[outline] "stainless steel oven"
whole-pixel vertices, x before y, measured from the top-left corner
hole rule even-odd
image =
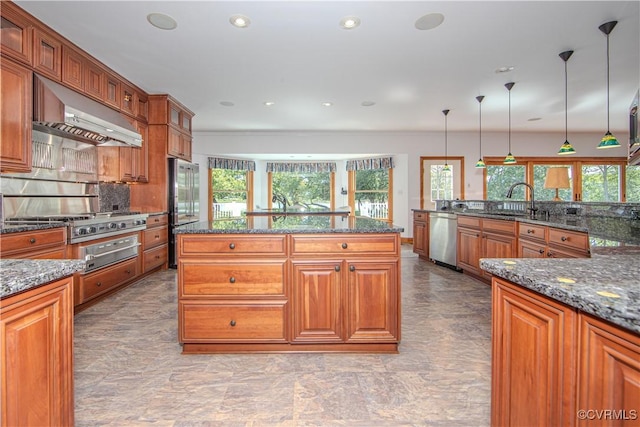
[[[79,257],[86,260],[85,273],[131,258],[138,256],[140,243],[139,243],[137,234],[115,238],[97,243],[86,242],[79,244],[78,251]]]

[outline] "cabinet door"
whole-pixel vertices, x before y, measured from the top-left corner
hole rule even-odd
[[[0,105],[5,106],[11,106],[11,108],[2,108],[0,123],[0,171],[5,172],[31,172],[31,161],[32,105],[32,71],[25,67],[5,58],[0,58]]]
[[[62,73],[62,45],[61,41],[52,35],[39,29],[34,29],[33,40],[33,65],[34,71],[45,75],[60,82]]]
[[[121,86],[122,95],[121,93],[121,112],[129,115],[134,117],[136,116],[137,100],[133,88],[123,83]]]
[[[546,258],[547,247],[544,243],[535,242],[527,240],[521,238],[518,242],[518,251],[517,256],[520,258]]]
[[[30,65],[32,60],[32,44],[31,42],[32,38],[31,23],[23,10],[11,2],[6,2],[2,1],[2,13],[0,29],[0,50],[3,54],[21,62]]]
[[[482,238],[482,242],[483,248],[481,258],[515,258],[517,254],[516,237],[512,236],[490,233],[483,233]],[[483,271],[483,273],[486,277],[490,278],[492,275]]]
[[[459,267],[471,273],[478,275],[481,275],[482,271],[479,266],[479,261],[482,248],[482,241],[480,231],[466,228],[458,228],[457,237],[458,235],[457,248],[457,263]]]
[[[574,369],[576,361],[576,315],[574,310],[549,299],[495,277],[493,281],[492,346],[492,426],[556,426],[572,426],[575,422],[575,382]]]
[[[413,228],[413,252],[417,254],[422,257],[428,257],[428,234],[427,223],[423,221],[414,221]]]
[[[629,333],[585,314],[579,314],[580,336],[578,383],[578,401],[577,408],[598,411],[608,410],[610,416],[593,419],[579,419],[578,425],[598,426],[625,425],[624,421],[632,425],[638,425],[640,394],[640,336]]]
[[[398,275],[398,262],[394,261],[387,262],[376,260],[374,261],[348,261],[346,307],[346,342],[351,343],[362,342],[399,341],[399,317],[398,284],[396,279]]]
[[[98,168],[98,180],[106,182],[113,182],[121,180],[120,167],[120,147],[102,146],[97,148],[98,158],[97,162]]]
[[[102,101],[105,97],[106,83],[105,81],[106,77],[104,70],[95,62],[87,60],[85,64],[85,73],[84,90],[85,94]]]
[[[81,92],[84,90],[85,70],[83,55],[77,51],[65,45],[62,47],[62,82],[76,89]]]
[[[339,260],[323,262],[309,262],[299,261],[293,262],[292,295],[293,325],[293,333],[292,342],[343,342],[341,312],[342,288],[341,290],[343,262]]]
[[[30,291],[24,295],[19,296],[19,300],[14,297],[2,302],[0,306],[0,336],[2,383],[0,394],[2,395],[2,425],[11,426],[73,426],[73,324],[72,287],[71,278],[66,278]]]
[[[119,79],[113,75],[105,72],[105,85],[104,96],[103,101],[107,104],[119,110],[121,108],[122,96],[122,85]]]
[[[174,157],[182,157],[181,150],[181,133],[177,130],[172,127],[168,127],[167,155]]]

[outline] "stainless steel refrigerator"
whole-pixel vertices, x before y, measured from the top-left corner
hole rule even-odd
[[[176,252],[176,244],[177,240],[173,232],[174,228],[178,226],[199,221],[199,165],[181,160],[177,159],[169,159],[169,249],[168,266],[175,269],[177,265]]]

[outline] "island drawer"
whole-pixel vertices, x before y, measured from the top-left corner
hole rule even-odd
[[[535,240],[546,241],[547,226],[535,225],[519,222],[519,237],[531,240]]]
[[[222,263],[202,261],[181,260],[178,267],[180,280],[179,285],[179,296],[184,297],[239,296],[273,295],[282,296],[286,293],[284,288],[286,260],[282,260],[270,262],[254,261],[247,262],[239,261],[231,263]]]
[[[286,235],[280,235],[269,236],[263,235],[231,235],[227,234],[218,236],[214,236],[210,234],[181,234],[178,239],[179,245],[178,251],[180,256],[208,256],[212,254],[221,255],[235,255],[239,254],[248,255],[275,256],[282,256],[286,254]]]
[[[415,212],[414,210],[413,219],[416,221],[427,221],[428,219],[428,213],[426,212]]]
[[[589,241],[587,233],[571,231],[550,227],[548,231],[548,240],[549,244],[564,246],[571,249],[583,252],[589,252]]]
[[[480,217],[473,217],[462,215],[458,215],[457,218],[457,226],[460,227],[479,229],[481,228],[481,221],[482,221]]]
[[[250,304],[209,304],[186,303],[180,302],[179,307],[179,315],[180,321],[179,338],[180,342],[231,342],[235,341],[252,342],[285,342],[285,302]]]
[[[482,231],[487,232],[500,233],[515,236],[516,230],[516,222],[508,220],[502,220],[482,219]]]
[[[168,243],[168,226],[160,226],[152,228],[143,231],[143,238],[144,250],[149,249],[161,245]]]
[[[361,234],[335,234],[333,235],[291,235],[292,255],[304,255],[306,256],[320,254],[337,254],[341,255],[348,254],[376,254],[399,255],[399,240],[397,234],[381,235],[380,234],[373,236]]]
[[[8,255],[24,251],[28,254],[32,254],[36,251],[54,246],[62,245],[66,245],[66,227],[26,232],[11,233],[3,235],[0,239],[3,258],[12,258]]]

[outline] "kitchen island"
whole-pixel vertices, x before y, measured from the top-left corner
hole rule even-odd
[[[403,229],[378,220],[340,215],[291,215],[275,214],[233,220],[195,223],[176,228],[178,261],[178,316],[179,340],[185,353],[252,352],[352,352],[397,353],[400,340],[400,295],[401,287],[400,258],[400,234]]]
[[[640,418],[640,277],[639,252],[629,247],[631,254],[625,255],[617,252],[613,255],[594,254],[591,258],[577,259],[482,259],[480,265],[494,276],[492,281],[492,425],[579,425],[596,420],[601,423],[607,420],[628,420],[634,426]]]

